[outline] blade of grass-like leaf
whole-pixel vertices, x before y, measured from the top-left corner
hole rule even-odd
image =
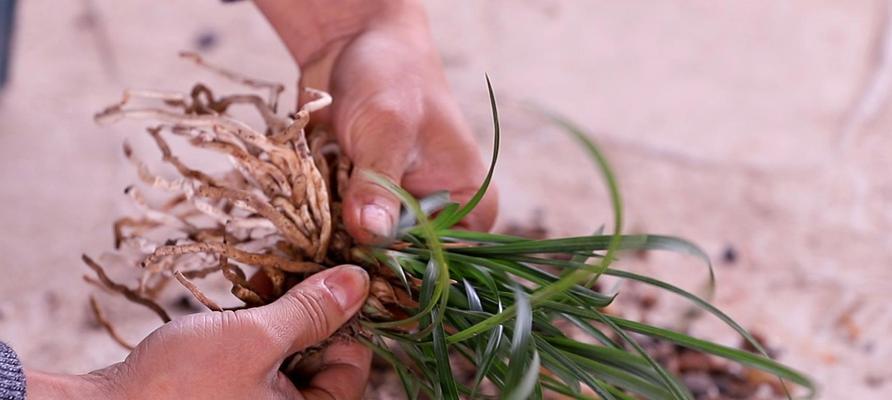
[[[458,230],[446,229],[438,231],[440,238],[458,240],[464,242],[491,243],[507,243],[523,241],[527,241],[528,239],[521,237],[494,233]]]
[[[448,191],[438,191],[418,200],[419,206],[424,215],[429,215],[451,204]],[[401,213],[398,224],[398,229],[401,231],[413,227],[416,223],[417,217],[414,211],[409,208],[404,208]]]
[[[377,355],[389,363],[395,370],[402,384],[407,397],[411,400],[417,399],[419,390],[418,382],[414,380],[414,376],[405,367],[389,350],[361,336],[357,336],[357,340],[373,351]]]
[[[463,268],[455,272],[455,277],[462,278],[481,272],[496,274],[508,273],[541,285],[545,285],[558,279],[556,276],[527,265],[508,260],[491,259],[471,257],[447,253],[447,258],[451,265],[463,266]],[[575,287],[571,290],[574,295],[583,297],[588,301],[600,307],[608,306],[614,298],[603,295],[588,288]],[[414,254],[423,255],[428,251],[413,249],[407,249]],[[506,275],[499,278],[504,282],[512,282]],[[479,268],[478,272],[469,267]],[[487,282],[488,288],[493,286]],[[472,275],[478,277],[479,275]]]
[[[813,382],[802,374],[765,356],[736,349],[699,339],[673,331],[615,317],[605,316],[621,329],[669,341],[685,347],[705,352],[767,372],[795,383],[809,390],[808,398],[813,398],[815,394],[815,386]],[[544,307],[588,319],[600,319],[599,314],[591,309],[576,307],[571,305],[550,301],[543,304]]]
[[[538,348],[542,350],[543,354],[543,361],[549,358],[553,359],[553,363],[561,365],[572,373],[574,377],[584,383],[604,400],[616,400],[615,398],[606,387],[596,380],[586,371],[564,355],[547,340],[543,339],[537,335],[536,338]],[[578,383],[575,387],[575,392],[579,393]]]
[[[463,279],[463,282],[467,299],[469,305],[469,309],[473,311],[484,311],[479,297],[475,289],[467,279]]]
[[[564,253],[589,252],[607,250],[613,235],[594,235],[584,236],[538,240],[513,240],[502,243],[468,247],[451,248],[448,252],[479,256],[493,256],[529,254]],[[704,251],[694,244],[686,240],[676,237],[660,235],[622,235],[618,250],[663,250],[695,256],[711,267],[711,261]]]
[[[517,310],[512,335],[510,360],[508,374],[506,378],[506,385],[507,393],[503,393],[503,399],[522,400],[529,398],[535,388],[539,371],[539,357],[533,345],[532,329],[533,321],[532,309],[526,293],[518,287],[514,286],[515,297],[514,306]]]
[[[416,375],[420,377],[419,382],[421,389],[431,398],[442,398],[442,391],[437,382],[436,372],[428,366],[436,362],[433,359],[424,353],[420,347],[406,342],[396,341],[397,344],[416,367]]]
[[[432,258],[428,263],[422,280],[422,284],[419,295],[419,303],[423,308],[427,308],[427,305],[437,301],[433,297],[440,270],[436,267],[436,263]]]
[[[542,375],[541,384],[544,388],[577,400],[601,400],[603,399],[601,398],[596,399],[586,394],[575,393],[567,387],[557,380],[547,375]],[[615,387],[604,383],[605,386],[614,397],[605,397],[603,400],[639,400],[635,398],[625,395]]]
[[[532,352],[532,359],[526,367],[516,386],[510,389],[509,393],[502,398],[512,400],[527,400],[531,398],[533,393],[537,390],[540,366],[540,358],[538,352],[534,350]],[[541,398],[541,393],[537,394],[536,398]]]
[[[433,349],[436,360],[434,367],[436,369],[439,383],[442,390],[443,398],[459,400],[458,389],[451,369],[448,351],[448,347],[445,338],[445,331],[443,325],[438,323],[434,326],[433,333]],[[441,316],[436,315],[442,311],[436,308],[432,313],[432,320],[437,321],[442,320]]]
[[[747,330],[728,315],[707,301],[690,292],[673,285],[660,280],[622,270],[610,269],[605,274],[622,278],[633,280],[657,287],[674,293],[687,299],[699,307],[705,310],[719,319],[739,334],[761,354],[768,357],[768,353],[763,347]]]
[[[560,279],[560,278],[548,273],[532,267],[516,262],[510,260],[480,257],[474,257],[448,252],[446,254],[447,259],[464,263],[490,268],[497,271],[509,273],[530,281],[539,285],[545,286]],[[574,294],[588,298],[593,306],[601,307],[605,307],[613,301],[614,296],[606,296],[587,288],[577,286],[570,289]]]
[[[486,74],[486,80],[491,106],[494,133],[493,152],[490,166],[486,176],[483,182],[477,191],[467,203],[454,213],[443,219],[438,221],[434,228],[437,230],[449,228],[459,222],[473,210],[482,199],[486,193],[490,185],[497,161],[500,142],[500,128],[498,110],[494,93],[489,76]]]
[[[472,399],[476,393],[483,378],[488,375],[492,363],[497,359],[497,353],[501,344],[503,333],[503,326],[499,325],[494,327],[485,343],[479,342],[476,349],[476,356],[474,361],[477,368],[474,379],[474,383],[472,387],[471,395]],[[496,312],[502,312],[502,304],[499,296],[498,291],[492,278],[483,272],[476,270],[476,266],[468,269],[468,271],[476,275],[478,279],[482,279],[495,297],[496,301]],[[465,286],[468,293],[468,300],[472,309],[477,308],[482,312],[482,305],[476,292],[468,280],[464,280]]]
[[[658,384],[652,381],[618,368],[592,360],[580,355],[564,352],[565,356],[585,367],[593,375],[611,384],[642,395],[647,399],[654,400],[673,400],[672,394]]]
[[[620,348],[617,344],[598,329],[588,322],[572,315],[561,314],[561,317],[571,322],[590,336],[596,339],[604,346],[615,348]]]
[[[404,270],[398,259],[393,255],[387,252],[377,251],[379,252],[375,252],[375,257],[396,275],[408,293],[411,293],[411,288],[409,284]]]
[[[426,268],[426,263],[425,263],[411,255],[405,254],[406,253],[391,252],[399,255],[395,256],[400,264],[403,268],[411,273],[418,274],[423,274]]]
[[[500,389],[504,387],[504,378],[507,367],[502,360],[502,355],[496,353],[496,357],[489,360],[491,366],[488,370],[485,375],[496,387]],[[463,343],[451,345],[455,349],[470,362],[476,365],[480,354],[475,354]],[[475,398],[476,390],[477,388],[472,387],[469,393],[470,398]],[[493,396],[487,396],[488,398]]]
[[[546,389],[551,391],[565,396],[568,398],[579,400],[592,400],[592,398],[579,393],[576,393],[558,381],[553,379],[548,379],[547,377],[542,379],[541,385]]]
[[[809,391],[805,398],[814,398],[816,391],[814,383],[802,374],[794,370],[761,355],[717,344],[665,329],[659,328],[620,318],[605,316],[623,329],[653,337],[664,339],[682,346],[712,354],[755,368],[762,370],[795,383],[805,388]]]
[[[465,267],[461,269],[462,274],[472,278],[479,282],[483,283],[486,289],[494,296],[500,313],[502,307],[500,297],[499,299],[498,287],[491,273],[475,265],[471,264],[465,263]],[[448,262],[454,262],[452,261],[447,255]]]
[[[402,320],[383,322],[369,322],[368,326],[383,328],[401,326],[418,320],[427,315],[438,306],[445,307],[448,301],[449,290],[445,290],[450,286],[449,268],[443,252],[442,245],[427,217],[422,211],[418,201],[410,194],[383,176],[365,171],[367,177],[393,194],[408,208],[412,210],[418,220],[418,225],[426,240],[430,253],[430,257],[438,269],[437,276],[437,281],[432,294],[432,301],[418,313]],[[431,322],[435,325],[439,325],[443,313],[437,313],[438,318]]]
[[[444,224],[444,221],[450,220],[460,209],[461,207],[460,203],[450,202],[437,214],[431,222],[435,227]]]
[[[618,183],[606,157],[594,142],[583,133],[580,129],[555,115],[553,118],[564,125],[569,133],[587,150],[592,160],[598,168],[607,187],[613,212],[614,228],[607,247],[606,252],[596,268],[590,269],[591,273],[587,278],[586,288],[590,286],[596,281],[603,271],[607,269],[615,257],[614,253],[619,249],[622,240],[623,214],[623,205]],[[551,297],[550,292],[559,292],[563,286],[560,281],[551,287],[543,289],[534,295],[534,301],[537,296],[543,298]],[[561,278],[575,283],[579,283],[587,275],[575,272]]]
[[[464,254],[477,255],[502,255],[512,259],[537,262],[543,258],[527,259],[517,255],[526,254],[567,253],[582,251],[591,251],[604,250],[609,243],[611,236],[583,236],[576,237],[535,241],[515,242],[506,244],[452,249],[450,251]],[[706,253],[696,245],[686,240],[677,237],[658,235],[623,235],[620,246],[621,250],[662,250],[695,256],[707,266],[709,275],[709,288],[710,294],[714,290],[715,282],[714,270],[711,261]],[[551,265],[561,266],[558,262],[565,262],[573,264],[573,268],[583,269],[585,264],[567,260],[548,260]]]
[[[638,358],[639,364],[642,360],[651,370],[641,369],[640,363],[636,370],[643,376],[659,379],[667,389],[674,399],[689,399],[693,396],[672,376],[647,353],[644,350],[639,344],[611,321],[606,319],[603,314],[593,309],[590,309],[590,314],[607,325],[626,342],[630,344],[642,357]],[[635,366],[633,362],[637,360],[633,358],[623,357],[629,355],[625,352],[607,348],[593,348],[589,349],[588,356],[595,358],[599,355],[604,356],[608,354],[612,355],[607,362],[617,362],[621,360],[625,362],[617,367],[627,370]],[[577,352],[584,350],[584,346],[582,344],[574,348]],[[552,306],[556,302],[548,302],[543,306],[547,308]],[[588,309],[588,305],[582,304],[582,306]],[[651,374],[650,371],[656,372],[656,375]]]
[[[693,396],[688,389],[681,384],[674,376],[672,376],[658,363],[630,336],[602,313],[594,311],[599,317],[599,320],[605,323],[627,343],[631,345],[651,367],[657,374],[674,398],[681,400],[693,400]]]
[[[566,365],[560,362],[542,346],[540,346],[537,340],[536,345],[537,349],[540,353],[540,357],[542,369],[555,377],[574,393],[581,393],[580,377],[581,378],[577,372],[572,370]]]
[[[586,263],[588,259],[593,257],[597,257],[597,254],[591,252],[586,254],[576,254],[571,258],[571,262]],[[604,229],[604,225],[602,225],[592,233],[592,236],[599,236],[603,234]],[[584,285],[587,286],[591,286],[591,283]]]
[[[650,366],[644,358],[631,354],[625,350],[594,345],[577,341],[566,337],[542,337],[542,340],[564,351],[571,352],[605,364],[608,364],[644,376],[648,376],[652,378],[660,378],[650,368]]]
[[[610,268],[603,274],[636,281],[660,288],[667,291],[674,293],[689,300],[697,306],[705,310],[719,319],[740,335],[758,351],[762,355],[768,357],[768,353],[764,348],[747,330],[728,315],[707,301],[692,293],[666,282],[631,272],[617,269]],[[572,261],[547,259],[545,258],[536,258],[535,262],[547,265],[551,265],[566,268],[577,268],[584,267],[586,264],[576,263]]]
[[[611,385],[608,388],[612,394],[618,398],[618,400],[640,400],[624,392],[620,389],[615,386]]]
[[[601,270],[606,269],[612,259],[612,255],[619,243],[619,235],[613,235],[618,240],[611,240],[607,252],[598,266],[594,266],[590,269],[581,269],[561,278],[550,284],[541,287],[530,296],[530,302],[535,305],[545,301],[553,297],[572,290],[579,283],[588,278],[591,274],[599,274]],[[453,343],[469,339],[484,331],[491,329],[495,325],[500,324],[514,316],[516,312],[516,305],[512,305],[506,308],[504,312],[494,315],[482,321],[471,327],[458,332],[449,337],[449,341]]]
[[[497,358],[497,353],[500,347],[503,336],[503,326],[499,325],[493,329],[488,338],[485,345],[481,351],[478,350],[476,361],[477,370],[475,374],[473,389],[475,393],[477,389],[482,381],[483,377],[487,376],[493,363]]]
[[[607,252],[597,266],[587,266],[564,276],[556,282],[542,288],[532,295],[531,302],[535,304],[567,290],[584,280],[591,281],[591,277],[600,275],[609,265],[613,258],[613,252],[621,246],[643,250],[652,249],[664,249],[696,255],[706,262],[709,272],[709,288],[711,293],[714,287],[714,275],[711,263],[707,255],[694,244],[678,238],[654,235],[645,235],[621,236],[615,234],[609,237],[598,236],[518,242],[504,244],[452,249],[449,252],[487,256],[500,254],[507,258],[517,258],[513,254],[587,251],[600,250],[606,245]],[[460,341],[478,334],[490,325],[503,322],[510,317],[514,310],[510,307],[506,309],[507,315],[495,315],[487,320],[480,322],[477,327],[472,327],[452,335],[449,341]],[[616,192],[616,186],[611,185],[611,192]],[[618,195],[611,198],[618,199]],[[607,174],[612,177],[608,170]]]

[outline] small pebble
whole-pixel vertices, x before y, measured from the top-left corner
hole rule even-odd
[[[173,304],[173,306],[183,311],[196,312],[201,310],[192,300],[190,296],[185,294],[178,297],[176,301]]]
[[[682,380],[685,386],[696,396],[701,396],[716,390],[715,385],[711,377],[707,373],[699,372],[692,373],[687,373],[682,376]]]
[[[683,371],[709,371],[711,364],[709,358],[706,354],[692,351],[686,351],[678,354],[679,368]]]
[[[885,379],[883,377],[876,375],[867,375],[864,379],[864,380],[867,385],[868,386],[872,388],[877,388],[881,387],[885,383]]]
[[[736,263],[738,257],[737,250],[731,245],[726,245],[722,253],[721,260],[722,258],[723,263],[728,265]]]
[[[876,346],[874,341],[868,341],[868,342],[864,343],[862,347],[862,351],[865,353],[872,353],[875,349]]]
[[[210,50],[217,46],[219,39],[218,35],[213,31],[207,30],[201,32],[195,37],[194,42],[194,47],[201,51],[205,51]]]

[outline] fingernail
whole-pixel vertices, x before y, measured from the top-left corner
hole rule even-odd
[[[342,310],[350,310],[366,297],[369,278],[367,272],[362,268],[355,266],[342,266],[325,278],[323,281],[324,286],[330,291]]]
[[[375,204],[369,204],[362,207],[360,219],[361,221],[362,227],[371,233],[379,237],[386,238],[392,236],[392,224],[390,216],[384,208]]]

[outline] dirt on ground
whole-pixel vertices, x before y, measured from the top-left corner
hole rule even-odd
[[[501,192],[500,227],[540,220],[552,235],[588,234],[610,220],[609,205],[596,171],[573,141],[531,110],[538,108],[557,110],[589,129],[615,165],[624,197],[629,231],[679,235],[700,244],[715,260],[718,285],[716,304],[764,338],[781,360],[812,375],[821,386],[822,398],[892,399],[892,343],[884,339],[892,330],[892,234],[892,156],[892,110],[886,102],[892,56],[884,51],[888,6],[885,0],[756,2],[511,0],[461,1],[426,1],[434,33],[454,91],[478,135],[483,154],[488,154],[492,130],[483,75],[489,73],[500,101],[504,136],[496,182]],[[209,76],[175,57],[178,50],[196,50],[219,63],[252,75],[293,84],[298,70],[268,25],[250,2],[227,4],[212,0],[181,2],[94,0],[72,1],[30,0],[20,2],[10,85],[0,96],[0,272],[0,338],[14,346],[28,366],[61,372],[86,372],[121,360],[125,355],[92,320],[86,296],[94,290],[82,281],[81,253],[100,254],[112,247],[111,221],[132,210],[121,190],[137,178],[119,151],[122,138],[131,137],[138,152],[153,154],[137,123],[99,129],[91,120],[94,112],[118,98],[123,87],[181,90]],[[622,258],[621,264],[696,290],[707,275],[693,258],[656,253]],[[158,325],[151,314],[105,296],[108,312],[127,338],[140,339]],[[651,317],[668,325],[681,324],[685,303],[661,296]],[[738,339],[719,323],[704,317],[692,326],[693,333],[732,345]],[[620,286],[621,292],[648,293],[644,288]]]

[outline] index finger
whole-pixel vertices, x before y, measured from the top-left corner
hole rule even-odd
[[[323,350],[322,363],[318,373],[312,377],[307,387],[299,389],[306,400],[357,400],[363,397],[369,375],[372,353],[370,349],[358,342],[345,340],[332,343]]]

